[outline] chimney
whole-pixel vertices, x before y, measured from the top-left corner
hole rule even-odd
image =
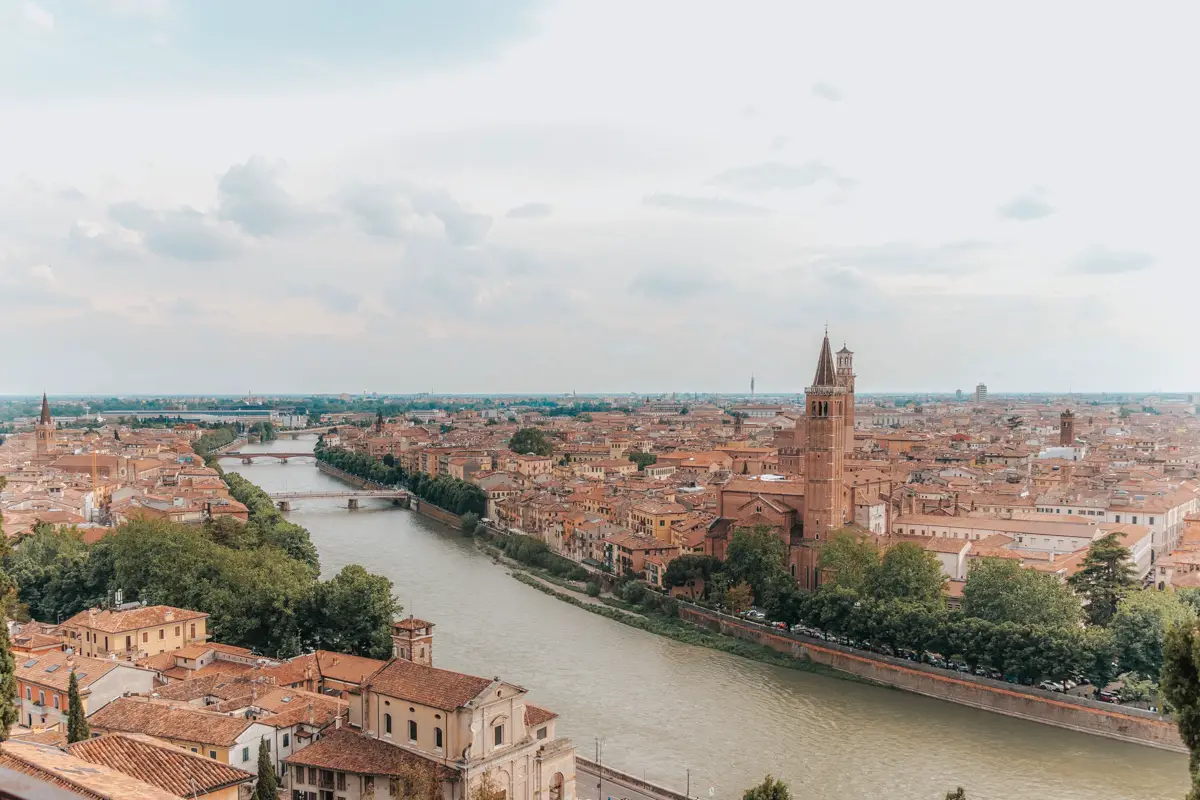
[[[340,729],[342,720],[340,713],[338,713],[335,718],[334,724],[336,729]]]
[[[308,705],[309,717],[309,726],[315,727],[314,707],[312,702],[310,701]]]

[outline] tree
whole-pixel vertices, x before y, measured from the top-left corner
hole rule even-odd
[[[1072,588],[1087,601],[1086,611],[1090,623],[1094,625],[1107,625],[1115,615],[1120,600],[1135,585],[1134,568],[1129,549],[1120,544],[1118,535],[1115,531],[1093,542],[1078,572],[1067,580]]]
[[[12,599],[13,587],[11,578],[0,569],[0,742],[6,741],[11,726],[18,721],[18,707],[14,704],[17,697],[17,683],[15,675],[15,660],[13,656],[7,626],[5,622],[7,608]]]
[[[959,787],[955,791],[947,792],[944,800],[966,800],[967,796],[963,788]]]
[[[90,727],[85,715],[79,691],[78,677],[73,669],[69,677],[68,696],[68,743],[74,743],[90,738]]]
[[[685,587],[690,597],[694,599],[702,595],[713,574],[722,570],[722,562],[714,556],[702,554],[686,554],[671,560],[663,575],[663,585],[669,589],[677,587]]]
[[[881,561],[879,569],[874,571],[866,583],[866,594],[880,600],[891,599],[900,599],[931,606],[942,605],[945,581],[940,564],[934,556],[915,543],[901,542],[887,550]]]
[[[1161,695],[1174,711],[1174,715],[1181,738],[1190,751],[1189,769],[1192,785],[1186,800],[1200,800],[1200,622],[1194,620],[1186,624],[1173,626],[1169,629],[1163,645],[1164,664],[1160,686]]]
[[[390,468],[395,466],[395,459],[394,454],[388,453],[383,456],[382,461],[384,465]]]
[[[480,523],[480,516],[472,512],[466,512],[460,516],[460,525],[461,529],[465,534],[472,535],[475,533]]]
[[[969,567],[967,580],[963,590],[962,612],[965,616],[988,620],[994,623],[1013,622],[1054,627],[1067,627],[1077,625],[1082,617],[1080,602],[1057,577],[1023,568],[1016,560],[995,558],[975,559]]]
[[[761,604],[768,604],[773,595],[787,586],[792,580],[787,568],[787,547],[772,527],[761,525],[751,528],[736,528],[726,551],[725,570],[733,584],[744,582],[752,588],[755,600]]]
[[[374,658],[385,658],[392,652],[391,625],[402,609],[392,593],[393,583],[386,577],[370,573],[360,565],[354,564],[344,567],[333,579],[316,584],[306,604],[306,620],[309,640],[315,644],[318,639],[322,648]]]
[[[493,773],[489,770],[482,775],[468,793],[469,800],[506,800],[506,789],[500,786]]]
[[[752,606],[753,602],[753,591],[750,585],[744,581],[733,586],[726,590],[723,598],[724,604],[729,612],[733,614],[738,614]]]
[[[278,780],[272,764],[271,757],[266,738],[260,740],[257,766],[258,776],[251,800],[278,800]]]
[[[1196,619],[1196,612],[1173,591],[1142,590],[1131,592],[1119,601],[1116,612],[1109,624],[1121,669],[1151,680],[1158,680],[1163,668],[1163,645],[1167,631],[1173,626],[1185,625]]]
[[[820,552],[820,565],[822,570],[823,582],[856,590],[861,591],[879,568],[881,559],[879,551],[870,537],[850,530],[842,529],[832,533]]]
[[[746,790],[743,795],[743,800],[791,800],[790,790],[787,784],[774,778],[768,774],[761,783]]]
[[[511,438],[508,445],[510,450],[519,454],[534,454],[542,456],[551,456],[553,452],[553,444],[542,430],[535,428],[521,428]]]
[[[648,466],[656,463],[657,459],[657,455],[652,453],[648,453],[637,451],[631,451],[628,455],[629,459],[637,464],[639,470],[643,470]]]

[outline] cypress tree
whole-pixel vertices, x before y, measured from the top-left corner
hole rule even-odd
[[[258,778],[252,800],[277,800],[278,780],[271,762],[270,753],[266,739],[261,739],[258,755]]]
[[[17,695],[17,684],[15,676],[15,661],[11,651],[7,627],[4,620],[4,615],[0,612],[0,743],[8,737],[9,728],[18,720],[18,709],[14,702]],[[1,571],[0,580],[6,577]]]
[[[91,738],[90,727],[85,715],[79,692],[77,674],[72,670],[69,680],[68,699],[69,708],[68,717],[68,743],[73,743]]]

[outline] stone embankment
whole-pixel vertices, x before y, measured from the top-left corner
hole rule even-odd
[[[1002,682],[857,650],[772,629],[694,606],[681,603],[679,613],[681,618],[716,632],[766,646],[797,659],[808,660],[885,685],[959,704],[1081,732],[1183,753],[1187,752],[1174,721],[1157,713]]]
[[[379,483],[367,480],[356,476],[332,466],[318,459],[316,463],[318,470],[358,488],[370,490],[386,490],[392,488]]]
[[[598,778],[602,776],[603,780],[632,790],[648,798],[655,798],[655,800],[696,800],[682,793],[650,782],[606,765],[602,767],[596,762],[576,754],[576,761],[577,771],[591,777]],[[615,792],[606,791],[605,795],[615,795]],[[577,786],[581,778],[577,773]]]

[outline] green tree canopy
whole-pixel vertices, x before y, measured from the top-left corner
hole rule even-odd
[[[823,582],[852,589],[861,592],[880,567],[881,559],[879,550],[870,536],[846,529],[833,531],[819,553]]]
[[[72,669],[69,677],[68,694],[68,743],[74,743],[90,738],[90,727],[83,708],[76,672]]]
[[[753,590],[747,582],[741,582],[725,590],[723,601],[728,612],[732,614],[738,614],[750,608],[753,604]]]
[[[656,463],[657,459],[657,454],[636,451],[631,451],[628,455],[629,459],[637,464],[639,470],[644,470],[645,467]]]
[[[266,738],[260,739],[257,764],[257,779],[251,800],[278,800],[278,779],[273,768],[270,750]]]
[[[8,607],[12,600],[13,583],[11,579],[4,571],[0,570],[0,742],[5,741],[12,725],[18,721],[18,708],[15,703],[18,688],[15,673],[15,662],[11,649],[11,644],[5,619]]]
[[[722,570],[722,564],[720,560],[711,555],[699,554],[686,554],[671,560],[668,564],[663,576],[663,583],[668,589],[683,586],[688,586],[700,589],[709,582],[713,574]]]
[[[1187,796],[1188,800],[1200,800],[1200,621],[1194,620],[1186,624],[1173,626],[1168,630],[1163,647],[1164,662],[1160,686],[1161,694],[1173,711],[1182,741],[1190,750],[1189,770],[1193,787]]]
[[[1087,601],[1086,613],[1090,622],[1095,625],[1107,625],[1116,613],[1119,602],[1135,585],[1135,568],[1131,560],[1130,550],[1120,543],[1119,534],[1115,532],[1093,541],[1079,571],[1067,580],[1072,588]]]
[[[1014,559],[983,558],[972,561],[963,591],[962,611],[964,615],[987,620],[995,623],[1010,622],[1057,627],[1077,626],[1083,615],[1079,599],[1056,577],[1024,568]]]
[[[1116,612],[1109,625],[1122,671],[1134,673],[1148,680],[1159,680],[1163,667],[1163,646],[1167,631],[1173,626],[1187,625],[1197,618],[1196,612],[1173,591],[1140,590],[1130,592],[1119,601]]]
[[[793,582],[787,567],[787,546],[772,528],[765,526],[756,526],[752,528],[741,528],[735,529],[726,551],[725,572],[733,584],[745,582],[752,588],[756,602],[766,605],[770,603],[773,596]]]
[[[509,449],[518,454],[534,454],[542,456],[551,456],[553,452],[553,444],[542,429],[528,427],[518,430],[511,438],[509,442]]]
[[[945,581],[940,564],[934,556],[915,543],[902,542],[889,548],[883,556],[879,568],[870,575],[866,585],[867,594],[879,600],[896,599],[933,606],[942,605]]]
[[[321,648],[376,658],[386,658],[391,652],[390,625],[402,609],[392,593],[392,583],[387,577],[370,573],[362,565],[353,564],[345,567],[329,581],[316,584],[306,604],[307,639],[314,644],[319,641]]]
[[[768,774],[761,783],[745,790],[742,800],[791,800],[790,790],[787,784],[774,778]]]

